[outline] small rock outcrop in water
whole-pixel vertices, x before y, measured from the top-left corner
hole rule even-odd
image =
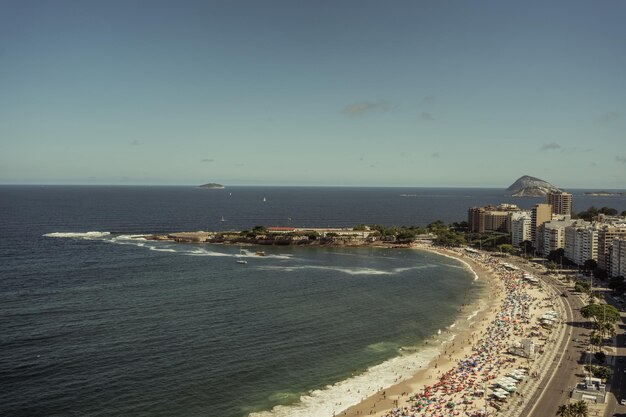
[[[199,188],[214,189],[223,189],[225,188],[224,185],[216,183],[207,183],[209,184],[204,184],[199,186]]]
[[[552,192],[557,192],[561,190],[548,182],[525,174],[512,184],[507,190],[512,196],[519,197],[542,197],[547,195]]]

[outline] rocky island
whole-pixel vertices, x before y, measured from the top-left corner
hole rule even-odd
[[[616,192],[602,191],[599,191],[595,192],[584,192],[583,194],[587,196],[601,197],[622,196],[626,196],[626,192]]]
[[[508,187],[506,191],[510,192],[512,197],[544,197],[553,192],[560,192],[561,190],[548,182],[528,175],[524,175],[517,180],[510,186]]]
[[[197,188],[212,189],[224,189],[225,187],[224,185],[216,183],[209,183],[201,185]]]

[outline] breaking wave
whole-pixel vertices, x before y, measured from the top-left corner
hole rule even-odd
[[[104,237],[110,235],[110,232],[91,231],[87,232],[55,232],[42,235],[45,237],[64,238],[90,239],[95,239]]]
[[[430,347],[400,348],[395,350],[401,355],[369,368],[364,372],[337,383],[318,390],[314,390],[300,397],[297,403],[289,405],[277,405],[270,411],[250,413],[248,417],[301,417],[338,415],[341,411],[359,403],[364,399],[378,392],[381,388],[385,388],[407,379],[426,367],[430,361],[437,357],[441,353],[437,347]],[[386,350],[391,347],[386,343],[382,342],[367,347],[367,349]]]

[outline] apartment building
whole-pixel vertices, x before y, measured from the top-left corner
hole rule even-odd
[[[613,240],[610,248],[608,257],[609,261],[609,268],[606,269],[610,277],[614,277],[621,276],[626,277],[626,238],[618,238]]]
[[[578,265],[584,264],[587,260],[592,259],[597,261],[598,255],[598,230],[595,224],[582,220],[578,220],[573,225],[565,227],[565,244],[564,248],[566,258]]]
[[[609,251],[611,245],[615,239],[626,238],[626,220],[621,223],[613,224],[601,224],[598,229],[598,267],[607,271],[609,271]]]
[[[534,206],[531,210],[531,227],[530,231],[531,235],[531,239],[535,248],[538,249],[543,246],[543,237],[537,233],[538,228],[543,224],[548,221],[552,220],[552,208],[550,204],[545,204],[541,203]]]
[[[570,216],[572,207],[572,194],[564,192],[553,192],[547,195],[547,201],[552,207],[552,213],[558,215],[565,215]]]
[[[510,228],[511,238],[511,242],[514,247],[520,247],[523,241],[531,240],[531,211],[518,211],[516,212],[511,212],[509,215]]]
[[[565,228],[575,223],[575,220],[570,219],[569,216],[563,216],[564,218],[548,221],[539,226],[538,231],[539,236],[538,241],[541,245],[536,247],[537,251],[544,256],[557,249],[564,248],[565,246]]]
[[[479,233],[490,232],[497,232],[510,233],[511,226],[509,217],[510,213],[520,211],[520,209],[517,205],[504,203],[497,206],[473,207],[468,209],[468,217],[469,231]]]

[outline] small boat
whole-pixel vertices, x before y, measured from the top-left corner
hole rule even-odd
[[[225,220],[223,216],[222,216],[220,221],[223,222],[225,222]]]
[[[266,255],[264,251],[257,251],[255,254],[258,256],[264,256]]]
[[[264,196],[262,201],[265,202],[267,201],[265,197]]]
[[[235,257],[239,259],[236,260],[237,263],[242,264],[247,264],[247,261],[241,258],[245,256],[245,252],[244,252],[243,248],[240,247],[239,254],[235,255]]]

